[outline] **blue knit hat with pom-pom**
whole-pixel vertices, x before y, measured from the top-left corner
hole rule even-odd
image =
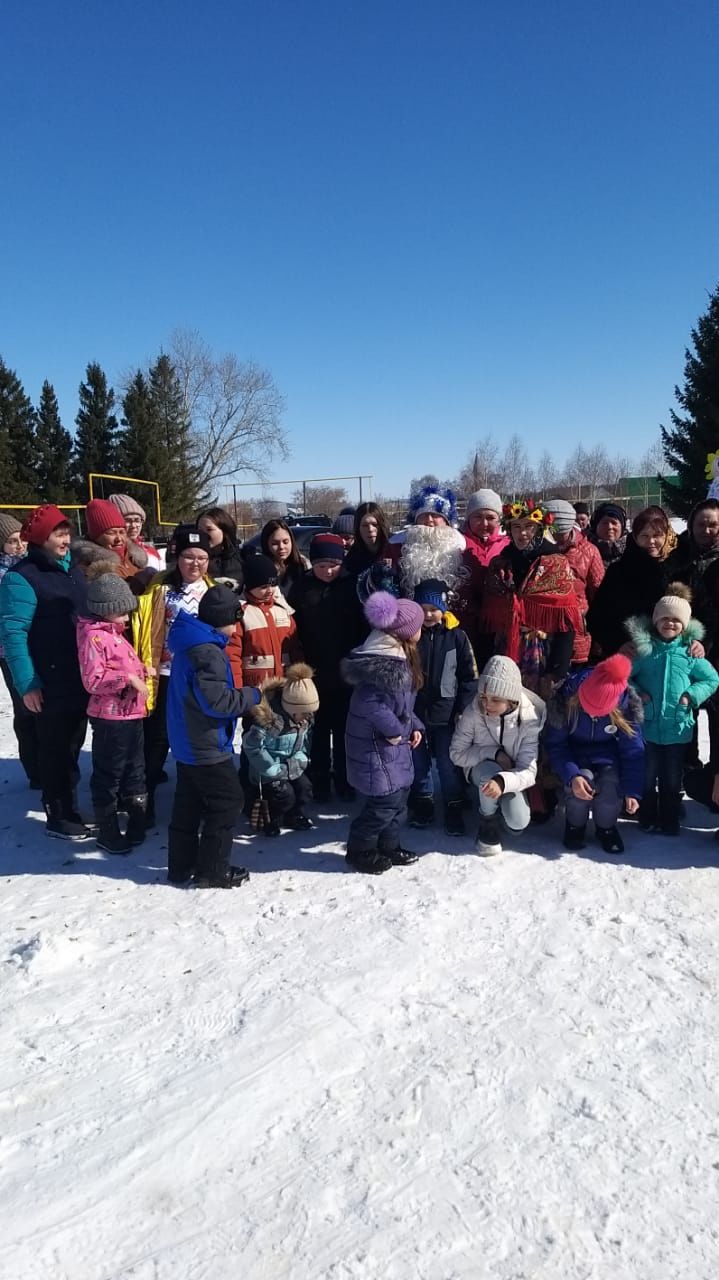
[[[436,514],[442,516],[449,526],[454,526],[457,521],[457,508],[455,495],[449,488],[443,492],[436,489],[432,486],[424,486],[410,500],[408,516],[410,522],[414,523],[421,514]]]

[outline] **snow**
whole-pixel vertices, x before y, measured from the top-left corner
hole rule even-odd
[[[235,860],[251,867],[251,883],[233,892],[171,889],[164,881],[166,835],[162,829],[127,860],[48,839],[15,757],[5,690],[0,695],[2,898],[0,944],[0,1202],[3,1274],[16,1280],[408,1280],[714,1280],[719,1273],[718,1184],[717,846],[711,816],[689,804],[688,831],[678,840],[646,836],[626,824],[627,855],[610,860],[591,847],[582,856],[559,852],[556,826],[533,829],[495,860],[473,857],[471,839],[450,841],[435,830],[411,836],[422,860],[376,879],[346,873],[340,853],[346,817],[319,815],[316,830],[271,841],[238,831]],[[172,784],[163,786],[159,817],[169,814]],[[84,801],[90,757],[83,755]]]

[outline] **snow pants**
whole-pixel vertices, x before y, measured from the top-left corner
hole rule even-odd
[[[227,755],[221,762],[207,765],[189,765],[177,762],[177,783],[168,835],[168,880],[172,883],[181,883],[193,877],[212,879],[225,873],[229,863],[235,823],[243,805],[243,795],[233,756]]]
[[[146,795],[145,777],[143,719],[112,721],[92,718],[92,757],[93,769],[90,786],[96,818],[117,810],[118,799],[131,799]]]
[[[382,796],[367,796],[360,812],[351,823],[348,834],[347,845],[347,853],[369,853],[373,852],[388,853],[395,851],[400,847],[399,833],[400,825],[406,815],[407,801],[410,789],[408,787]]]

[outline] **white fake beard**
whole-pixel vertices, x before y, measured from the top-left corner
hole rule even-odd
[[[462,558],[466,543],[463,535],[453,528],[446,526],[433,527],[421,525],[408,528],[403,546],[399,566],[402,591],[411,596],[417,584],[428,579],[438,579],[446,583],[449,590],[455,590],[465,575]]]

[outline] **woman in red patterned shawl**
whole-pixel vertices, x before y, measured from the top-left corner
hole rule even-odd
[[[571,568],[555,544],[544,536],[554,517],[529,497],[503,505],[502,524],[510,536],[510,544],[488,567],[485,588],[484,608],[495,634],[495,652],[504,653],[519,664],[524,686],[546,698],[569,671],[575,634],[581,633],[583,626]]]

